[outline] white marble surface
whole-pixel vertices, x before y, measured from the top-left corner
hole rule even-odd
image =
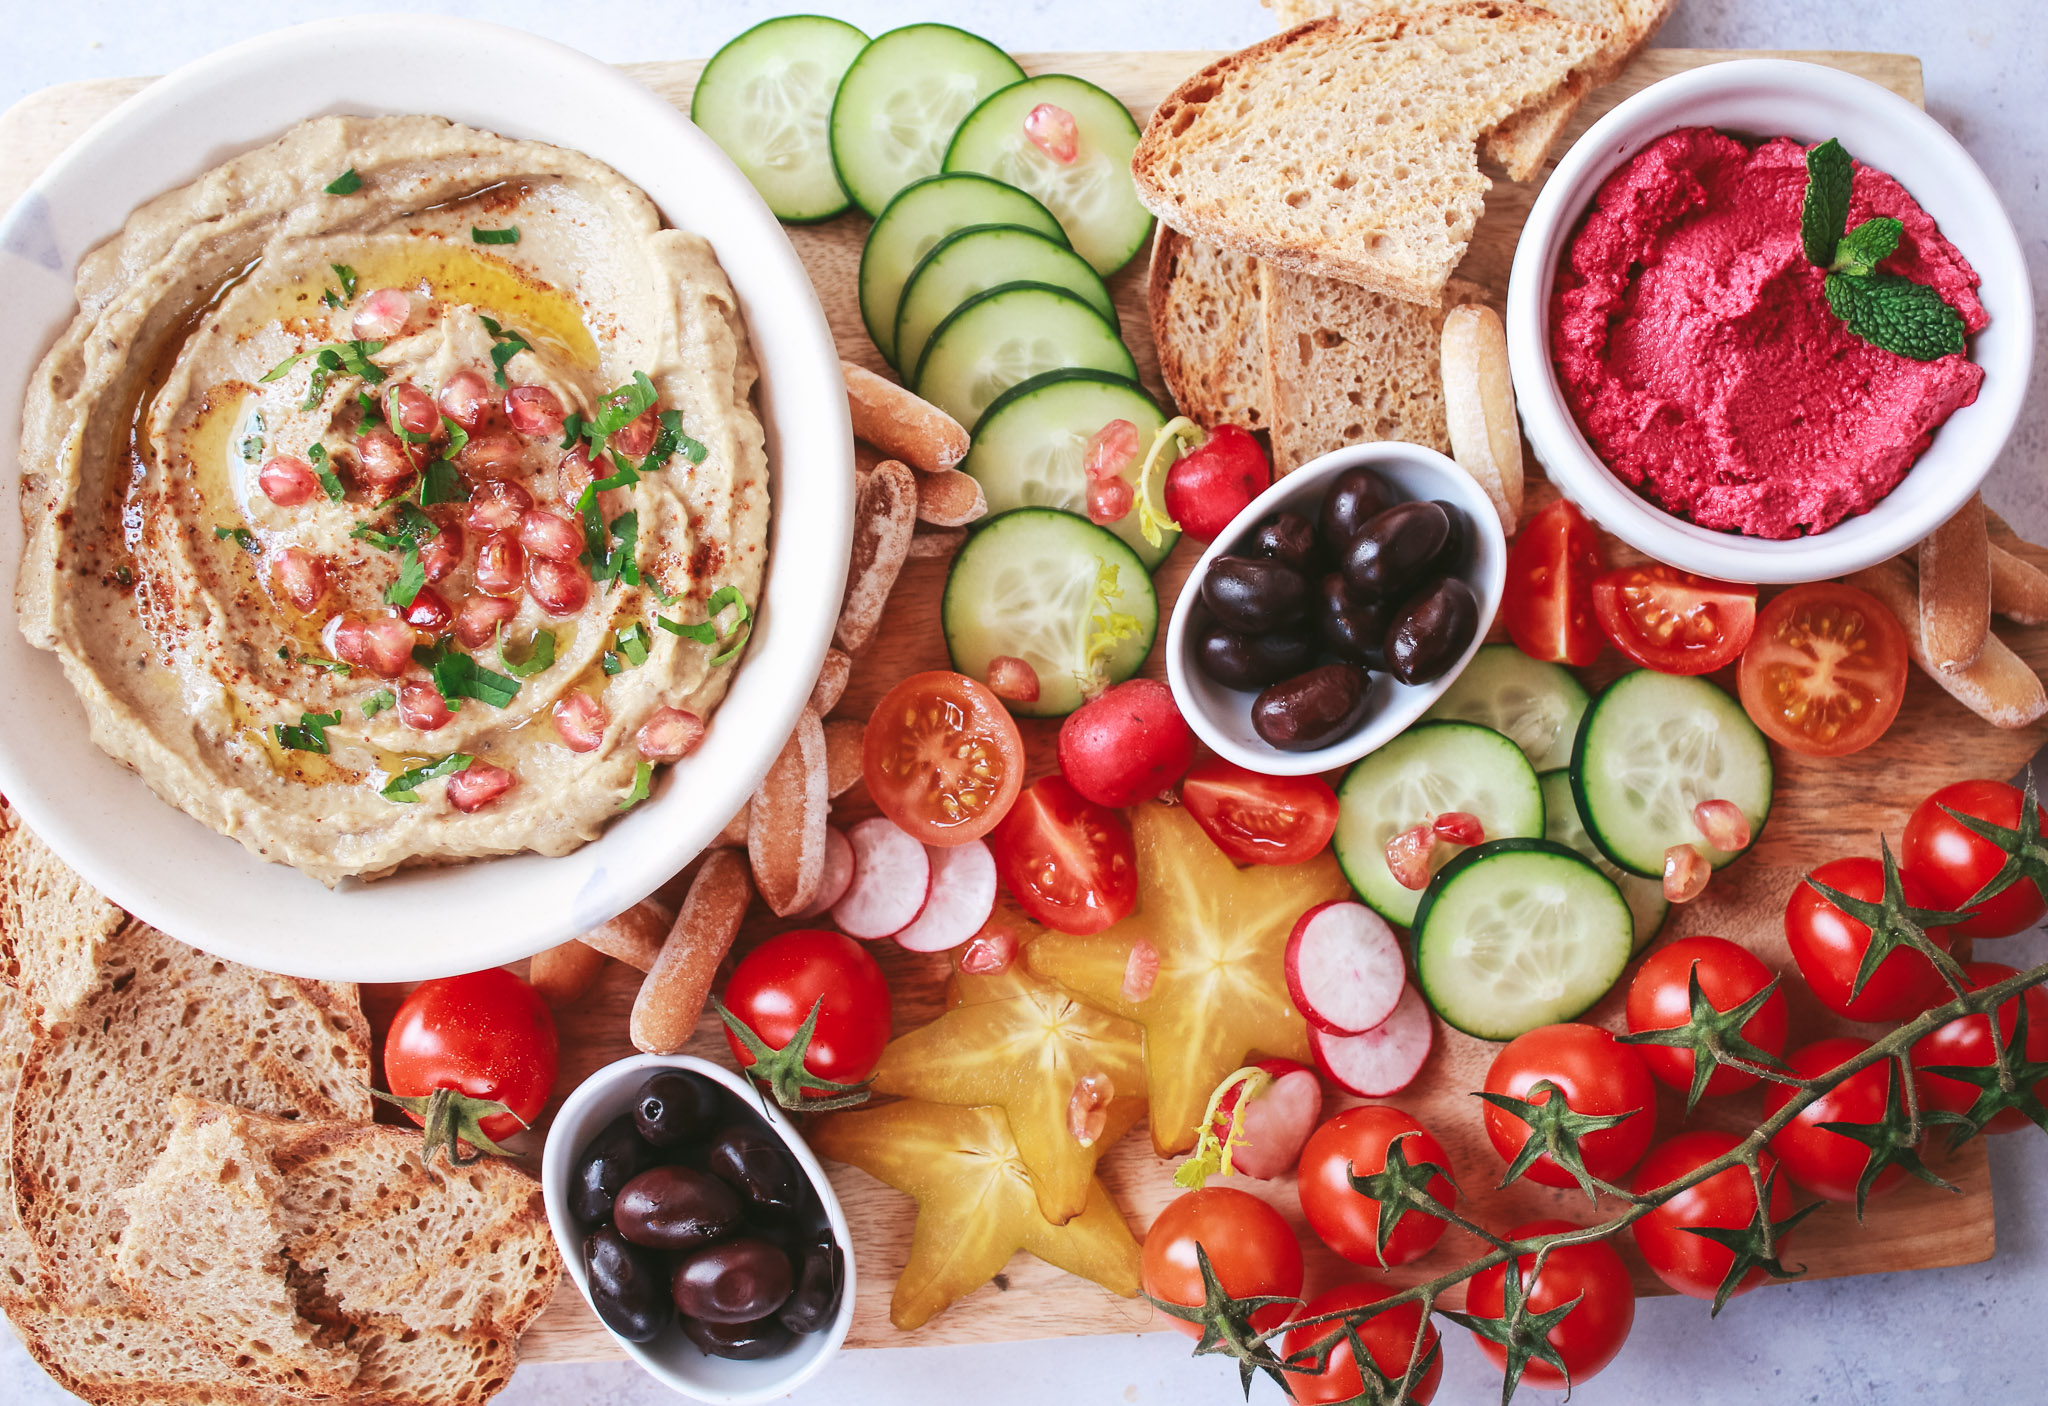
[[[1848,1406],[1963,1399],[1994,1406],[2048,1399],[2030,1356],[2039,1349],[2041,1305],[2048,1297],[2048,1139],[2027,1132],[1998,1139],[1993,1149],[2000,1253],[1984,1266],[1759,1289],[1710,1322],[1704,1304],[1668,1297],[1643,1303],[1632,1339],[1615,1365],[1573,1394],[1580,1406],[1741,1406],[1817,1402]],[[2040,117],[2041,74],[2048,69],[2048,3],[2017,0],[1685,0],[1658,42],[1694,47],[1835,48],[1916,52],[1925,60],[1928,106],[1968,147],[2006,199],[2033,266],[2037,308],[2048,309],[2048,201],[2041,186],[2048,132]],[[1235,1374],[1225,1363],[1192,1359],[1178,1335],[847,1353],[796,1399],[814,1406],[935,1406],[968,1396],[982,1406],[1020,1406],[1060,1399],[1083,1404],[1237,1401]],[[46,84],[87,77],[159,72],[254,32],[321,16],[394,7],[331,0],[270,3],[69,0],[7,6],[7,42],[0,46],[0,107]],[[807,7],[842,16],[871,32],[934,17],[971,27],[1010,49],[1236,47],[1271,32],[1268,13],[1248,0],[812,0]],[[704,55],[744,27],[793,6],[749,0],[589,0],[565,7],[540,0],[445,1],[409,8],[465,14],[538,30],[613,61]],[[2047,364],[2037,365],[2035,397],[1985,494],[2036,540],[2048,540],[2048,497],[2040,469],[2048,448]],[[565,1402],[633,1406],[674,1399],[630,1365],[523,1368],[498,1401],[504,1406]],[[1437,1401],[1455,1406],[1498,1400],[1498,1378],[1460,1331],[1446,1335],[1448,1373]],[[0,1334],[0,1400],[15,1406],[49,1406],[69,1399],[29,1362],[11,1335]],[[1997,957],[2024,964],[2048,953],[2038,933],[2003,944]],[[1261,1381],[1253,1399],[1275,1404],[1281,1395]]]

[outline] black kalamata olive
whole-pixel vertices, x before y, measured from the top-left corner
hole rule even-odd
[[[1325,545],[1333,552],[1342,553],[1366,522],[1401,500],[1400,495],[1375,471],[1360,465],[1340,474],[1326,495],[1320,511],[1318,525]]]
[[[1445,544],[1427,566],[1424,574],[1432,576],[1458,574],[1465,570],[1473,535],[1466,514],[1456,505],[1445,500],[1434,500],[1445,512],[1449,527]]]
[[[844,1267],[843,1252],[827,1231],[806,1248],[799,1260],[795,1287],[778,1314],[780,1322],[792,1332],[802,1334],[815,1332],[829,1325],[837,1314],[843,1289]]]
[[[1436,502],[1413,501],[1398,504],[1369,520],[1352,541],[1345,554],[1341,568],[1354,591],[1365,597],[1402,597],[1443,549],[1450,535],[1449,517]]]
[[[1318,555],[1319,542],[1314,525],[1302,514],[1290,511],[1280,513],[1260,525],[1252,539],[1251,554],[1281,562],[1299,571],[1307,572]]]
[[[1317,622],[1323,643],[1342,660],[1372,668],[1385,669],[1383,647],[1387,628],[1393,612],[1389,603],[1375,599],[1361,599],[1351,589],[1342,572],[1331,572],[1324,577],[1319,586]]]
[[[639,1135],[632,1116],[622,1116],[604,1129],[587,1146],[572,1175],[569,1190],[570,1209],[583,1223],[594,1224],[610,1218],[615,1198],[622,1187],[654,1160],[653,1151]]]
[[[610,1226],[601,1226],[586,1237],[583,1248],[590,1298],[595,1312],[610,1329],[630,1342],[648,1342],[658,1335],[669,1321],[674,1307],[659,1256],[637,1249]]]
[[[1312,750],[1335,741],[1354,730],[1367,713],[1369,680],[1365,670],[1351,663],[1327,664],[1275,684],[1261,692],[1252,707],[1252,725],[1262,739],[1281,750]]]
[[[775,1318],[769,1317],[742,1324],[722,1324],[685,1316],[681,1321],[684,1332],[696,1346],[708,1356],[745,1361],[775,1356],[786,1348],[791,1340],[790,1332]]]
[[[1253,690],[1306,670],[1313,664],[1316,650],[1314,640],[1305,633],[1294,630],[1265,633],[1240,633],[1220,624],[1213,624],[1205,628],[1197,640],[1197,660],[1204,674],[1226,687]]]
[[[673,1148],[703,1135],[718,1114],[719,1094],[715,1085],[695,1074],[681,1070],[663,1070],[652,1075],[643,1084],[635,1100],[633,1118],[640,1135],[656,1148]]]
[[[676,1261],[671,1284],[676,1309],[688,1316],[723,1324],[747,1323],[774,1314],[789,1298],[793,1285],[793,1271],[788,1255],[764,1240],[749,1237],[728,1240],[694,1251]]]
[[[802,1204],[807,1184],[781,1141],[766,1131],[743,1123],[725,1128],[708,1147],[707,1169],[734,1189],[748,1206],[758,1211],[787,1214]]]
[[[1472,590],[1458,577],[1446,577],[1427,586],[1401,608],[1388,632],[1386,650],[1390,673],[1403,684],[1423,684],[1437,679],[1456,662],[1470,644],[1477,630],[1478,606]]]
[[[660,1250],[687,1250],[706,1245],[738,1230],[743,1209],[737,1192],[721,1179],[683,1166],[663,1165],[639,1173],[621,1189],[613,1209],[613,1220],[620,1233],[637,1245]]]
[[[1277,629],[1302,617],[1308,604],[1307,581],[1301,572],[1276,560],[1258,557],[1222,556],[1212,560],[1201,586],[1202,598],[1218,621],[1239,631],[1264,632]]]

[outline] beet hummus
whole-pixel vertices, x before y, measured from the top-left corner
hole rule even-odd
[[[1922,363],[1861,340],[1832,313],[1823,291],[1824,272],[1804,258],[1800,234],[1807,148],[1784,137],[1753,147],[1710,128],[1688,128],[1662,136],[1606,181],[1559,268],[1551,309],[1552,355],[1567,401],[1593,448],[1615,473],[1668,511],[1706,528],[1781,539],[1822,531],[1872,507],[1897,485],[1947,417],[1975,400],[1984,372],[1961,353]],[[1892,215],[1905,226],[1898,248],[1879,267],[1932,287],[1960,314],[1967,334],[1986,325],[1976,273],[1897,180],[1857,162],[1847,224]]]

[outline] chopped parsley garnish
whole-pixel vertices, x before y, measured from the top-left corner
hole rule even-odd
[[[629,667],[638,667],[644,664],[649,656],[651,638],[644,622],[637,622],[617,632],[616,643],[617,650]]]
[[[316,714],[303,714],[298,725],[275,724],[272,730],[277,742],[282,748],[326,755],[331,751],[324,731],[327,727],[339,724],[341,720],[339,712]]]
[[[134,581],[133,571],[127,565],[121,565],[116,568],[114,575],[117,582],[124,588],[132,585]]]
[[[352,194],[359,190],[364,182],[355,167],[351,167],[324,187],[324,193],[337,196],[344,196]]]
[[[452,462],[445,459],[437,459],[428,465],[421,475],[419,499],[422,505],[430,506],[438,504],[467,501],[471,495],[467,485]]]
[[[531,343],[518,331],[506,331],[491,317],[480,315],[480,321],[494,342],[490,356],[494,367],[496,385],[501,388],[507,387],[506,368],[510,360],[522,351],[531,351]],[[564,448],[570,447],[566,442]]]
[[[590,455],[594,458],[601,452],[605,440],[654,406],[658,400],[658,392],[645,372],[635,372],[632,381],[620,386],[601,400],[603,408],[596,417],[580,421],[581,435],[590,442]]]
[[[238,445],[239,456],[246,462],[255,463],[263,457],[264,447],[263,435],[266,428],[263,416],[260,411],[251,416],[248,422],[248,432]]]
[[[233,540],[246,551],[255,554],[259,552],[260,547],[253,533],[245,526],[216,526],[212,532],[216,541]]]
[[[260,378],[261,383],[270,383],[281,379],[300,361],[310,357],[314,359],[314,369],[309,379],[308,394],[299,409],[310,410],[319,404],[325,393],[329,379],[336,373],[344,371],[371,385],[382,383],[389,374],[368,359],[386,346],[383,341],[354,340],[309,348],[287,358]]]
[[[689,625],[663,616],[655,616],[655,624],[685,639],[705,645],[715,645],[731,641],[730,646],[709,661],[713,668],[722,665],[736,657],[744,643],[750,624],[751,614],[738,589],[730,584],[716,590],[706,603],[706,620]],[[721,629],[717,622],[721,614],[734,608],[738,612],[728,628]]]
[[[681,432],[681,414],[679,410],[668,410],[659,415],[660,429],[648,453],[638,467],[641,473],[653,472],[665,468],[678,448],[692,464],[701,464],[708,455],[707,446]]]
[[[345,300],[351,301],[355,298],[357,289],[357,274],[351,266],[337,263],[329,266],[341,283],[342,295]]]
[[[386,602],[402,610],[409,609],[414,603],[420,590],[426,586],[426,575],[417,544],[409,542],[401,551],[398,574],[386,588],[383,597]]]
[[[358,390],[357,397],[361,413],[359,421],[354,432],[359,437],[366,435],[383,423],[383,416],[375,394],[367,390]]]
[[[276,656],[285,664],[302,664],[344,677],[352,675],[352,667],[343,661],[308,655],[294,655],[289,646],[280,646]]]
[[[331,459],[323,443],[315,442],[308,447],[308,459],[330,501],[341,501],[345,495],[345,487],[333,467]]]
[[[480,665],[472,656],[457,651],[444,643],[431,646],[418,646],[413,651],[414,661],[428,670],[437,689],[453,710],[459,707],[458,699],[472,698],[502,709],[516,697],[521,686],[518,681]]]
[[[520,239],[520,231],[516,225],[497,229],[488,229],[472,226],[472,238],[474,243],[482,245],[508,245],[517,244]]]
[[[345,305],[341,297],[333,288],[323,288],[321,295],[321,302],[330,309],[339,309]]]
[[[498,653],[499,661],[506,673],[517,679],[526,679],[544,671],[554,663],[556,641],[553,632],[543,630],[536,633],[523,659],[515,662],[507,656],[505,640],[500,636]]]
[[[617,808],[621,811],[629,810],[648,797],[650,792],[653,763],[643,760],[637,764],[632,786]]]
[[[601,663],[602,671],[607,677],[619,675],[626,666],[621,657],[615,652],[608,651],[602,656]]]
[[[580,413],[570,412],[565,417],[563,423],[564,437],[558,447],[565,451],[572,450],[585,435],[585,423]]]
[[[400,556],[399,574],[384,592],[384,601],[401,609],[408,609],[426,583],[424,567],[420,560],[419,550],[422,543],[439,532],[439,526],[418,507],[409,502],[399,502],[396,531],[386,532],[374,529],[367,523],[358,523],[350,532],[351,539],[363,541],[380,550],[398,552]]]
[[[390,690],[380,689],[362,701],[360,706],[363,716],[366,720],[373,718],[383,711],[395,706],[395,697]]]
[[[394,777],[381,789],[380,794],[389,800],[401,803],[413,803],[418,801],[417,787],[430,781],[456,774],[465,770],[473,763],[474,757],[468,754],[454,753],[426,767],[409,770]]]

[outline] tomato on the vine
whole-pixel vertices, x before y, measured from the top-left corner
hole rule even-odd
[[[2003,849],[1972,831],[1942,808],[2010,830],[2019,827],[2024,795],[2020,789],[1994,780],[1964,780],[1941,788],[1916,806],[1905,827],[1899,862],[1907,874],[1921,885],[1933,906],[1959,911],[1998,873],[2008,857]],[[1951,929],[1955,934],[1976,938],[2000,938],[2024,931],[2048,915],[2048,903],[2034,882],[2022,876],[1998,894],[1968,909],[1971,916]],[[2048,830],[2048,813],[2037,806],[2037,819]]]
[[[983,836],[1006,815],[1022,786],[1025,769],[1024,745],[1017,725],[996,694],[983,683],[947,669],[912,674],[890,690],[872,712],[863,736],[863,775],[872,799],[883,814],[923,844],[958,845]]]
[[[1121,814],[1083,798],[1063,776],[1051,775],[1029,786],[988,838],[1003,884],[1035,921],[1062,932],[1081,935],[1097,933],[1129,915],[1136,903],[1137,875],[1133,838]]]
[[[1338,801],[1332,788],[1318,776],[1269,777],[1219,757],[1211,757],[1190,768],[1182,785],[1181,798],[1187,810],[1218,848],[1238,864],[1297,864],[1318,855],[1332,838],[1338,817]]]
[[[1875,1124],[1884,1117],[1893,1081],[1898,1077],[1897,1061],[1885,1060],[1856,1072],[1808,1105],[1769,1142],[1782,1170],[1799,1186],[1827,1200],[1854,1203],[1858,1181],[1867,1169],[1872,1149],[1863,1142],[1819,1125],[1830,1123]],[[1820,1040],[1793,1051],[1785,1061],[1794,1075],[1804,1079],[1816,1079],[1870,1048],[1871,1041],[1847,1036]],[[1765,1118],[1773,1117],[1789,1103],[1796,1089],[1774,1082],[1766,1091],[1763,1108]],[[1878,1172],[1868,1194],[1877,1195],[1893,1190],[1906,1176],[1905,1168],[1894,1164]]]
[[[1447,1210],[1455,1209],[1458,1194],[1448,1175],[1452,1165],[1440,1144],[1411,1116],[1387,1105],[1367,1105],[1338,1113],[1314,1132],[1301,1152],[1298,1188],[1303,1211],[1312,1229],[1334,1252],[1355,1263],[1390,1267],[1411,1262],[1427,1253],[1442,1235],[1447,1222],[1415,1209],[1398,1217],[1382,1254],[1375,1244],[1381,1202],[1351,1187],[1349,1176],[1373,1176],[1385,1171],[1390,1146],[1398,1143],[1409,1168],[1430,1164],[1441,1170],[1424,1181],[1422,1189]]]
[[[1704,674],[1732,662],[1749,644],[1756,620],[1756,587],[1710,580],[1660,563],[1607,572],[1592,583],[1594,617],[1609,640],[1636,664],[1664,673],[1685,675]]]
[[[1690,1232],[1694,1227],[1740,1231],[1752,1226],[1757,1210],[1755,1187],[1747,1169],[1736,1164],[1671,1197],[1636,1221],[1630,1229],[1649,1267],[1675,1292],[1711,1301],[1734,1266],[1734,1252],[1723,1244]],[[1697,1130],[1679,1134],[1652,1148],[1635,1173],[1630,1189],[1637,1194],[1649,1193],[1733,1151],[1744,1140],[1738,1134],[1717,1130]],[[1777,1164],[1770,1152],[1759,1152],[1758,1165],[1769,1191],[1768,1215],[1773,1223],[1785,1220],[1793,1210],[1793,1198],[1784,1176],[1772,1177]],[[1764,1280],[1767,1270],[1757,1265],[1746,1272],[1733,1294],[1746,1293]],[[1773,1240],[1780,1259],[1791,1236],[1782,1233]]]
[[[1914,1044],[1910,1058],[1918,1073],[1918,1088],[1923,1107],[1962,1114],[1971,1110],[1982,1090],[1968,1082],[1930,1072],[1932,1066],[1993,1068],[1997,1063],[1987,1015],[1964,1016],[1940,1026]],[[2048,991],[2036,985],[2024,991],[2027,1030],[2024,1048],[2016,1052],[2032,1063],[2048,1063]],[[1973,992],[2019,975],[2013,967],[1995,963],[1973,962],[1964,966],[1965,985]],[[2008,997],[1997,1009],[2001,1039],[2010,1048],[2017,1039],[2021,996]],[[2003,1108],[1991,1117],[1982,1131],[2001,1134],[2030,1126],[2027,1116],[2017,1108]],[[2032,1085],[2035,1099],[2048,1101],[2048,1077]]]
[[[785,932],[763,942],[739,961],[722,996],[725,1008],[773,1052],[786,1049],[816,1006],[818,1018],[802,1057],[802,1071],[816,1079],[844,1085],[860,1083],[872,1073],[890,1036],[891,996],[880,966],[863,945],[835,931],[814,929]],[[735,1031],[726,1030],[727,1042],[743,1072],[757,1062]],[[805,1089],[806,1098],[820,1091]]]
[[[446,1088],[469,1098],[503,1104],[511,1112],[484,1115],[477,1125],[484,1136],[494,1141],[510,1137],[535,1121],[545,1106],[557,1075],[557,1032],[548,1006],[526,981],[501,967],[429,981],[415,988],[400,1006],[386,1035],[382,1067],[390,1093],[416,1099]],[[407,1110],[416,1123],[427,1121],[418,1112]]]
[[[1836,1014],[1862,1023],[1907,1020],[1943,1000],[1949,990],[1929,958],[1917,949],[1901,945],[1885,956],[1853,998],[1852,987],[1871,940],[1870,929],[1821,896],[1808,881],[1800,882],[1788,900],[1785,922],[1788,943],[1802,976],[1819,1001]],[[1883,872],[1880,860],[1858,856],[1833,860],[1815,869],[1810,877],[1855,899],[1875,903],[1883,898]],[[1905,903],[1918,909],[1936,906],[1914,875],[1901,874]],[[1933,945],[1946,952],[1952,942],[1949,928],[1929,928],[1925,934]]]
[[[1279,1344],[1283,1358],[1318,1349],[1333,1339],[1323,1371],[1311,1373],[1289,1373],[1285,1379],[1291,1397],[1305,1406],[1335,1406],[1358,1399],[1364,1391],[1363,1379],[1341,1321],[1290,1328]],[[1411,1354],[1419,1348],[1426,1356],[1436,1347],[1440,1336],[1433,1324],[1424,1329],[1420,1303],[1410,1302],[1374,1315],[1356,1327],[1357,1336],[1380,1373],[1396,1383],[1406,1374]],[[1303,1320],[1370,1306],[1391,1297],[1395,1290],[1381,1285],[1353,1282],[1336,1285],[1307,1302],[1295,1316]],[[1417,1406],[1427,1406],[1433,1400],[1443,1374],[1442,1353],[1437,1352],[1405,1398]]]
[[[1765,964],[1745,949],[1724,938],[1702,935],[1676,940],[1652,954],[1639,969],[1626,996],[1626,1021],[1631,1034],[1684,1027],[1690,1019],[1690,977],[1696,973],[1703,997],[1718,1012],[1734,1010],[1766,988],[1774,976]],[[1788,1038],[1788,1007],[1782,990],[1774,991],[1740,1028],[1739,1036],[1770,1057],[1781,1056]],[[1689,1092],[1695,1073],[1694,1051],[1643,1042],[1635,1046],[1654,1077],[1672,1089]],[[1758,1077],[1723,1065],[1709,1076],[1702,1096],[1719,1096],[1747,1089]]]
[[[1595,662],[1605,645],[1594,619],[1591,592],[1592,581],[1604,569],[1596,531],[1574,506],[1561,499],[1540,511],[1515,537],[1509,553],[1503,608],[1510,637],[1522,652],[1538,660],[1582,666]]]
[[[1142,1281],[1145,1292],[1161,1301],[1192,1307],[1203,1305],[1206,1295],[1196,1248],[1204,1252],[1224,1291],[1234,1298],[1299,1296],[1304,1274],[1301,1246],[1284,1218],[1262,1199],[1235,1188],[1212,1186],[1185,1193],[1162,1211],[1143,1240]],[[1293,1305],[1273,1303],[1251,1314],[1251,1325],[1262,1332],[1277,1326],[1289,1316]],[[1199,1326],[1175,1318],[1172,1326],[1190,1336],[1200,1336]]]
[[[1575,1306],[1547,1333],[1547,1340],[1563,1360],[1571,1387],[1584,1383],[1611,1362],[1625,1342],[1635,1320],[1636,1296],[1626,1265],[1608,1241],[1600,1240],[1552,1247],[1538,1275],[1536,1254],[1520,1255],[1515,1263],[1527,1296],[1527,1312],[1544,1313],[1576,1300]],[[1498,1319],[1504,1316],[1506,1267],[1499,1263],[1477,1273],[1469,1283],[1465,1311],[1477,1317]],[[1507,1239],[1518,1240],[1584,1229],[1569,1220],[1545,1219],[1518,1226],[1508,1233]],[[1566,1387],[1568,1378],[1546,1363],[1531,1359],[1523,1370],[1523,1383],[1541,1388]],[[1505,1368],[1506,1350],[1499,1343],[1474,1335],[1480,1350],[1498,1367]]]
[[[1587,1133],[1578,1140],[1586,1171],[1599,1180],[1615,1181],[1632,1169],[1655,1138],[1655,1085],[1637,1049],[1618,1043],[1609,1031],[1592,1025],[1564,1023],[1531,1030],[1509,1042],[1495,1057],[1485,1078],[1485,1092],[1544,1105],[1555,1095],[1533,1090],[1543,1080],[1554,1084],[1573,1113],[1596,1116],[1624,1116],[1623,1123]],[[1512,1163],[1532,1134],[1529,1123],[1487,1100],[1481,1117],[1490,1142],[1504,1160]],[[1578,1183],[1547,1154],[1537,1157],[1523,1175],[1546,1187],[1573,1187]]]
[[[1791,587],[1764,605],[1740,664],[1737,689],[1748,717],[1771,739],[1799,753],[1825,757],[1845,755],[1869,746],[1890,727],[1904,698],[1909,659],[1908,646],[1902,626],[1882,602],[1858,588],[1835,582],[1819,582]]]

